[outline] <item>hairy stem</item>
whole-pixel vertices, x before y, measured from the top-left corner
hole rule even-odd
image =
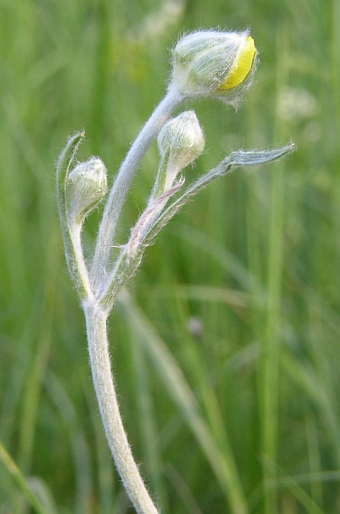
[[[107,201],[98,233],[95,251],[91,273],[94,289],[98,291],[98,286],[103,283],[103,274],[107,268],[113,243],[116,226],[130,185],[134,175],[148,147],[165,123],[169,118],[176,107],[182,102],[183,98],[174,87],[170,87],[164,99],[160,102],[132,145],[120,168]]]
[[[82,302],[86,320],[87,335],[91,369],[94,386],[107,439],[115,464],[127,493],[131,500],[138,514],[158,514],[158,511],[153,503],[145,486],[131,452],[121,418],[112,376],[107,337],[107,312],[100,309],[91,302]]]
[[[69,259],[69,267],[72,267],[72,272],[77,278],[77,288],[81,299],[92,298],[93,296],[90,284],[87,267],[85,262],[81,240],[82,225],[73,219],[68,221],[68,236],[70,240]]]

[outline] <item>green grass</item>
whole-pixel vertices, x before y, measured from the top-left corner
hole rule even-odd
[[[87,137],[80,156],[100,155],[113,176],[137,132],[164,93],[169,72],[168,52],[178,35],[196,28],[250,29],[261,55],[256,80],[237,112],[209,100],[187,105],[195,109],[207,136],[206,152],[188,174],[197,175],[217,164],[230,150],[272,147],[294,140],[299,150],[280,162],[247,171],[241,169],[209,186],[170,223],[147,252],[142,267],[110,318],[111,357],[123,416],[133,451],[155,499],[164,513],[214,514],[243,512],[262,514],[338,513],[340,502],[340,291],[340,112],[339,1],[308,0],[259,1],[183,0],[173,18],[154,0],[130,1],[3,0],[0,4],[0,245],[0,513],[123,514],[131,511],[106,445],[90,379],[83,317],[65,265],[55,199],[54,164],[69,134],[85,127]],[[144,205],[157,165],[157,149],[152,146],[134,183],[124,214],[121,239]],[[100,214],[95,212],[87,228],[86,241],[91,246]],[[200,320],[201,334],[190,333],[189,320]]]

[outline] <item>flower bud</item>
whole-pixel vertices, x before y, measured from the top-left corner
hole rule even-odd
[[[255,66],[256,49],[253,40],[247,32],[238,33],[232,32],[202,31],[184,36],[177,44],[173,51],[173,70],[172,83],[182,95],[189,97],[200,97],[213,96],[237,106],[241,94],[249,85]]]
[[[85,162],[79,163],[68,175],[66,181],[66,190],[68,214],[78,222],[82,222],[85,218],[101,201],[104,197],[107,191],[107,174],[105,165],[98,157],[92,157]]]
[[[160,192],[168,190],[172,185],[178,173],[202,154],[205,142],[203,133],[196,115],[194,111],[184,111],[176,117],[169,120],[163,127],[159,133],[157,140],[160,153],[162,160],[165,164],[165,168],[161,165],[160,171],[159,175],[163,173],[163,186]]]

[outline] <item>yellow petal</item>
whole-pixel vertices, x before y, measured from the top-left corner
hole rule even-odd
[[[224,82],[220,85],[219,89],[223,90],[232,88],[240,84],[247,76],[251,69],[256,51],[254,41],[252,37],[248,36],[245,41],[244,45],[241,51],[238,59],[229,73]]]

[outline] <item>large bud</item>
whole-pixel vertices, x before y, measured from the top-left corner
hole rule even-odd
[[[172,83],[184,97],[215,97],[233,105],[237,105],[244,90],[249,86],[256,62],[256,49],[252,38],[248,32],[237,33],[233,32],[202,31],[186,35],[178,42],[173,51],[173,68]]]

